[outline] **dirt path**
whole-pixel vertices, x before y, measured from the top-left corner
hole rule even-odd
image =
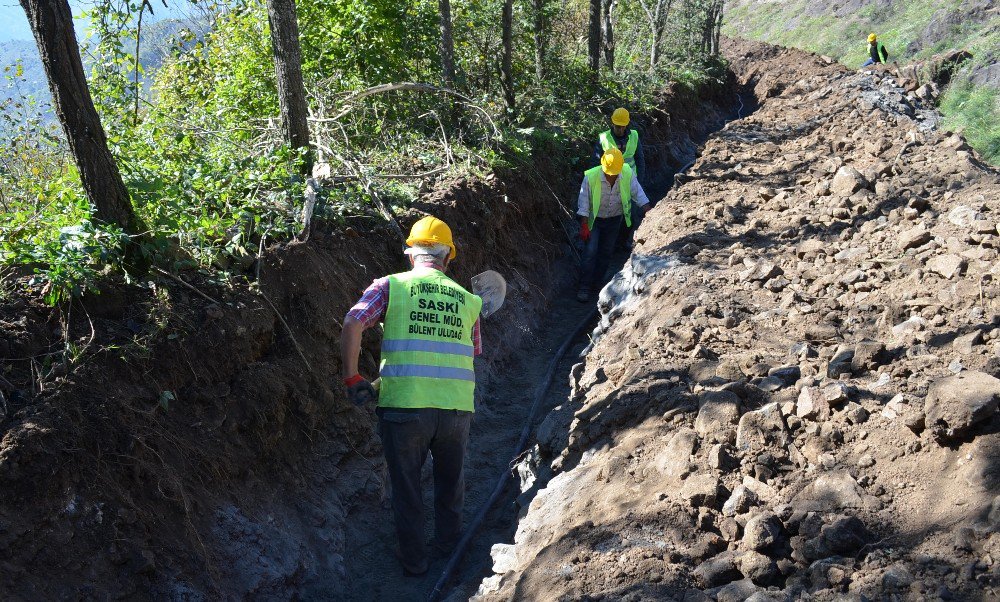
[[[486,384],[473,424],[466,470],[466,520],[467,524],[492,492],[500,472],[510,461],[531,405],[536,384],[545,374],[551,357],[589,311],[590,305],[577,303],[573,298],[572,278],[565,277],[540,324],[508,362],[495,371],[505,376]],[[423,600],[431,592],[447,562],[448,558],[433,558],[428,573],[420,578],[406,577],[392,554],[395,537],[387,498],[380,506],[356,506],[347,518],[347,583],[345,600]],[[516,521],[515,488],[512,480],[501,499],[487,517],[457,570],[455,590],[444,594],[454,599],[467,599],[490,564],[489,550],[494,543],[510,541]],[[568,372],[587,341],[582,338],[574,344],[558,367],[554,380],[536,418],[536,423],[568,394]],[[430,459],[424,469],[428,538],[432,535],[433,524],[431,463]],[[527,329],[528,325],[514,322],[509,328]],[[497,319],[510,319],[501,312]]]

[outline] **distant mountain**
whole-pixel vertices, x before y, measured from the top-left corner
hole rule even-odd
[[[0,43],[0,74],[4,75],[0,83],[0,104],[9,98],[32,97],[47,102],[49,98],[49,92],[44,70],[33,41],[10,41]],[[16,77],[16,67],[19,62],[23,71],[20,77]]]
[[[55,119],[51,107],[51,98],[44,70],[34,41],[14,40],[0,43],[0,107],[10,100],[25,102],[29,99],[34,99],[41,114],[48,120]],[[204,25],[193,23],[191,19],[170,19],[144,25],[140,47],[140,62],[144,71],[143,84],[146,89],[155,72],[169,56],[176,36],[183,29],[188,28],[194,31],[205,31]],[[21,68],[21,75],[17,76],[18,64]],[[85,57],[85,70],[90,70]]]

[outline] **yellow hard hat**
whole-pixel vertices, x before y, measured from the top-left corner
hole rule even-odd
[[[602,171],[606,174],[611,175],[619,175],[622,170],[624,162],[623,155],[619,149],[615,147],[605,151],[601,158]]]
[[[614,110],[612,115],[611,120],[614,125],[623,127],[628,125],[630,121],[630,116],[628,111],[624,108],[618,108]]]
[[[870,33],[867,39],[868,43],[872,43],[876,41],[877,37],[875,33]]]
[[[417,221],[412,227],[409,236],[405,241],[407,245],[412,246],[422,243],[433,243],[444,244],[450,248],[449,260],[454,259],[456,255],[456,248],[453,241],[451,229],[446,223],[435,217],[431,216],[426,216]]]

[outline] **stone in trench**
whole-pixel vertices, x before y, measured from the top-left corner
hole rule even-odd
[[[801,376],[801,368],[797,365],[788,365],[773,368],[768,371],[768,376],[777,378],[784,382],[784,386],[790,386],[795,384]]]
[[[777,564],[769,557],[756,551],[747,551],[737,557],[737,567],[744,576],[759,585],[769,585],[779,574]]]
[[[822,393],[821,389],[817,387],[803,387],[799,395],[796,405],[796,414],[799,418],[817,421],[821,422],[827,420],[830,416],[830,407]]]
[[[840,251],[833,256],[838,262],[853,261],[867,256],[870,252],[868,247],[850,247]]]
[[[924,330],[927,324],[926,320],[920,316],[913,316],[903,322],[892,326],[892,334],[898,338]]]
[[[884,357],[886,351],[884,343],[880,342],[866,340],[856,344],[854,350],[854,355],[851,361],[852,372],[858,373],[874,369],[882,365]]]
[[[855,480],[848,472],[840,470],[821,474],[794,497],[792,501],[793,507],[798,511],[831,511],[849,508],[859,508],[864,505],[859,486]]]
[[[862,189],[867,187],[868,184],[862,174],[854,168],[849,166],[842,166],[836,173],[831,183],[830,190],[835,194],[841,196],[849,196]]]
[[[771,591],[763,590],[755,593],[745,600],[744,602],[792,602],[793,598],[792,594],[785,591]],[[779,571],[781,570],[779,565]]]
[[[716,368],[716,375],[721,378],[732,382],[743,380],[747,377],[738,363],[732,360],[722,360]]]
[[[937,255],[926,262],[927,269],[940,275],[946,279],[950,279],[962,273],[966,265],[965,259],[958,255],[954,254]]]
[[[846,286],[860,282],[866,279],[866,275],[864,271],[860,269],[855,269],[848,272],[840,278],[840,283]]]
[[[845,413],[847,419],[850,424],[857,425],[865,423],[869,419],[870,414],[866,408],[857,403],[851,402],[848,407]]]
[[[741,543],[743,549],[750,550],[762,550],[776,543],[781,536],[781,523],[775,515],[768,512],[756,515],[745,524],[744,533]]]
[[[695,421],[695,429],[705,440],[721,443],[731,443],[735,436],[735,428],[738,423],[740,414],[740,400],[734,393],[727,391],[710,391],[701,395],[699,412]]]
[[[789,434],[777,402],[772,402],[757,410],[743,414],[737,428],[736,446],[737,450],[744,453],[765,451],[776,447],[785,448],[791,441]]]
[[[905,250],[922,246],[931,240],[932,234],[921,225],[903,232],[898,239],[898,243],[900,250]]]
[[[723,506],[722,512],[726,517],[731,517],[748,512],[753,507],[760,503],[758,496],[754,492],[743,485],[738,485]]]
[[[741,574],[737,569],[735,563],[735,554],[731,552],[723,552],[703,562],[694,569],[693,576],[697,584],[703,588],[708,588],[720,586],[741,578]]]
[[[996,412],[1000,398],[1000,380],[983,372],[973,371],[964,371],[959,374],[936,381],[930,387],[924,404],[925,424],[931,431],[936,440],[944,442],[959,438],[970,432],[979,423],[991,418]]]
[[[689,428],[682,428],[675,433],[666,446],[655,458],[653,464],[658,472],[668,477],[678,481],[690,472],[690,456],[694,453],[698,440],[697,432]]]
[[[848,348],[841,345],[828,365],[827,376],[833,379],[838,379],[841,374],[851,375],[851,368],[854,352],[853,348]]]
[[[982,340],[982,331],[976,330],[972,332],[958,337],[953,342],[953,348],[959,353],[965,355],[972,354],[975,346],[981,344]]]
[[[908,590],[914,580],[913,576],[906,567],[900,564],[896,564],[891,566],[883,573],[882,580],[883,591],[887,592],[901,590]]]
[[[685,481],[681,489],[680,494],[681,498],[691,506],[695,508],[705,507],[714,508],[718,505],[720,498],[727,493],[724,488],[716,477],[710,474],[693,475]]]
[[[834,555],[852,555],[863,547],[872,537],[862,521],[854,516],[840,516],[822,527],[819,535],[806,543],[806,557],[814,559],[822,558]]]
[[[710,467],[716,470],[727,471],[734,468],[738,465],[723,444],[716,444],[710,449],[709,456],[709,463]]]
[[[744,579],[727,584],[716,593],[716,602],[745,602],[749,597],[758,592],[761,588],[757,586],[749,579]]]
[[[948,212],[947,218],[952,224],[961,228],[967,228],[971,227],[974,221],[982,218],[975,209],[965,205],[957,205]]]
[[[796,253],[799,258],[808,259],[821,254],[826,254],[829,245],[823,241],[816,239],[808,239],[799,244],[796,249]]]
[[[822,393],[825,400],[832,406],[838,406],[848,400],[849,394],[848,388],[844,383],[836,382],[824,386],[822,389]]]
[[[902,394],[898,394],[892,398],[881,411],[882,416],[890,420],[894,420],[906,414],[909,408],[907,398]]]
[[[516,556],[516,546],[508,544],[494,544],[491,549],[491,554],[493,561],[493,569],[494,573],[502,575],[517,568],[518,564]]]
[[[772,278],[782,275],[785,272],[778,266],[771,262],[763,261],[756,265],[751,272],[749,279],[757,281],[766,281]]]

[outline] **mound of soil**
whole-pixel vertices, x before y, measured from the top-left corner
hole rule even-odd
[[[982,163],[960,136],[938,129],[936,115],[885,72],[847,70],[808,53],[730,40],[724,45],[734,73],[759,102],[759,109],[709,137],[693,167],[643,221],[634,255],[601,295],[602,320],[583,364],[573,368],[570,398],[542,424],[533,460],[517,467],[548,479],[536,494],[527,496],[513,544],[494,546],[494,574],[483,581],[475,600],[591,600],[996,599],[1000,576],[1000,473],[996,460],[1000,445],[1000,361],[1000,256],[1000,174]]]

